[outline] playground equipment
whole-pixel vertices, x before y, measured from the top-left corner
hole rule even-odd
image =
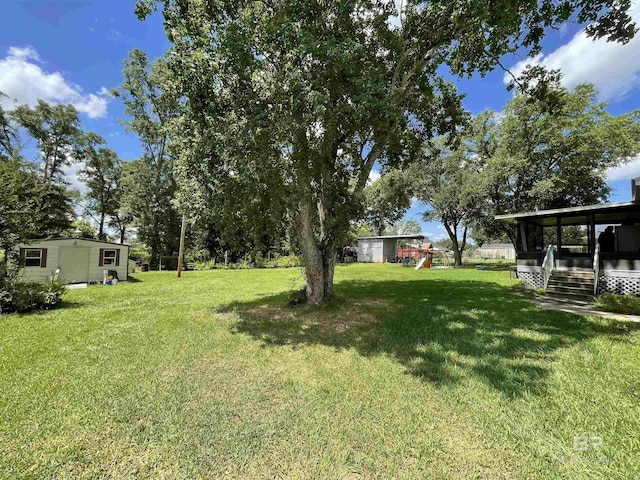
[[[443,264],[443,266],[448,267],[449,265],[449,259],[445,252],[439,251],[435,251],[434,254],[439,256],[440,259],[441,257]]]
[[[402,262],[403,266],[411,266],[411,263],[416,262],[415,270],[422,268],[432,268],[434,263],[434,259],[441,260],[443,267],[449,267],[449,259],[444,251],[434,248],[434,244],[430,243],[425,243],[418,247],[412,246],[406,246],[402,247],[397,250],[397,256]]]
[[[422,268],[443,268],[441,267],[435,267],[433,263],[433,259],[435,255],[442,259],[443,266],[449,268],[449,260],[445,253],[440,251],[430,251],[424,256],[420,259],[416,265],[415,270]]]

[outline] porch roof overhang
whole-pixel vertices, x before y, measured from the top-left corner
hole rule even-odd
[[[520,221],[545,226],[553,226],[557,224],[557,220],[559,217],[561,225],[585,225],[590,223],[590,219],[593,217],[596,224],[613,224],[627,222],[640,223],[640,203],[634,202],[623,202],[621,203],[602,204],[594,205],[544,210],[533,212],[519,213],[495,216],[495,219],[512,223],[516,223]]]

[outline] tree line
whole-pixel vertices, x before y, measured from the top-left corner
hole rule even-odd
[[[122,160],[97,133],[83,130],[77,110],[71,105],[52,105],[40,99],[35,106],[20,105],[8,112],[0,107],[0,176],[6,184],[0,195],[0,249],[6,259],[17,254],[15,246],[33,239],[78,235],[82,237],[135,243],[135,257],[156,269],[164,258],[177,256],[182,212],[176,202],[179,172],[174,149],[169,147],[170,125],[184,113],[184,103],[167,88],[168,74],[165,59],[149,60],[144,52],[135,48],[124,62],[122,85],[110,93],[124,102],[127,118],[120,120],[127,129],[139,137],[144,153],[139,159]],[[204,207],[199,211],[191,205],[188,210],[191,223],[186,241],[195,256],[205,260],[226,255],[230,263],[248,255],[291,252],[293,248],[286,228],[280,225],[251,236],[246,231],[256,232],[260,227],[215,214]],[[65,172],[79,164],[78,180],[84,184],[83,193],[73,188]],[[2,262],[4,275],[6,263]]]
[[[495,215],[595,204],[606,201],[611,191],[606,182],[606,170],[622,164],[640,153],[640,109],[616,117],[606,111],[606,102],[597,102],[597,92],[592,84],[581,84],[570,90],[562,86],[557,75],[548,86],[548,95],[542,98],[531,95],[518,95],[512,98],[501,112],[486,111],[472,118],[453,143],[441,137],[425,142],[423,158],[401,170],[391,171],[365,189],[368,213],[363,223],[378,234],[405,214],[412,196],[427,206],[423,219],[440,221],[447,232],[457,265],[461,265],[462,257],[471,235],[477,244],[488,242],[511,243],[519,249],[515,226],[494,220]]]
[[[427,218],[440,220],[447,230],[459,263],[471,230],[476,238],[508,237],[511,233],[491,220],[496,213],[601,201],[608,195],[603,171],[637,152],[637,114],[612,117],[596,101],[593,86],[580,86],[571,92],[561,87],[556,74],[537,67],[526,71],[510,85],[519,92],[500,114],[486,112],[473,119],[462,105],[463,95],[442,71],[456,77],[484,74],[501,65],[501,56],[515,52],[537,54],[546,29],[574,20],[587,25],[586,35],[626,44],[637,32],[628,12],[630,2],[605,0],[521,1],[405,2],[402,13],[387,1],[186,2],[138,0],[135,13],[143,20],[161,6],[170,49],[165,56],[151,62],[143,51],[133,50],[124,64],[124,83],[112,93],[123,100],[128,118],[122,122],[141,139],[143,157],[123,163],[96,134],[83,132],[72,106],[17,107],[2,123],[0,142],[8,160],[3,162],[21,185],[12,195],[25,203],[19,208],[34,212],[30,226],[2,224],[4,245],[29,236],[50,234],[67,226],[74,208],[84,208],[103,238],[107,227],[118,231],[122,241],[130,230],[149,250],[152,264],[176,251],[181,213],[188,214],[191,244],[213,252],[231,247],[237,252],[259,252],[277,248],[297,249],[304,256],[307,299],[316,304],[333,296],[337,253],[359,226],[367,225],[376,233],[397,224],[414,197],[429,205]],[[70,162],[83,161],[88,194],[75,202],[59,173]],[[22,160],[12,121],[38,141],[42,168]],[[383,178],[367,187],[374,164],[382,168]],[[40,223],[45,206],[59,206]]]

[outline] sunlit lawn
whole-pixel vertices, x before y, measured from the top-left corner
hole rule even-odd
[[[187,272],[181,280],[171,273],[137,274],[135,282],[68,292],[61,310],[31,315],[0,317],[0,478],[632,478],[640,473],[640,331],[635,326],[538,310],[510,288],[508,271],[419,270],[387,265],[351,265],[337,268],[339,301],[322,308],[286,309],[286,292],[302,285],[300,269]],[[577,446],[591,446],[585,451],[573,449],[576,435],[603,439],[578,440]]]

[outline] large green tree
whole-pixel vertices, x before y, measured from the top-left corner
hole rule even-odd
[[[494,126],[498,145],[488,160],[483,178],[486,197],[483,207],[484,215],[475,226],[485,238],[507,236],[516,244],[516,231],[507,224],[493,220],[494,215],[593,204],[607,200],[611,188],[606,184],[606,169],[621,164],[640,153],[640,110],[617,116],[607,113],[606,104],[596,102],[597,93],[592,85],[583,84],[570,91],[556,83],[554,87],[556,100],[551,110],[547,103],[526,95],[517,95],[505,107],[500,123]]]
[[[319,2],[315,0],[250,1],[196,0],[167,0],[162,2],[166,33],[173,46],[167,57],[172,76],[168,84],[188,100],[188,111],[173,130],[190,198],[182,201],[197,204],[196,196],[218,197],[242,210],[249,200],[232,195],[239,184],[253,185],[260,192],[257,202],[277,199],[271,213],[295,224],[298,243],[304,257],[308,300],[316,304],[333,295],[333,279],[338,247],[358,213],[357,203],[375,161],[387,166],[420,156],[425,139],[438,134],[453,134],[464,118],[460,95],[441,75],[447,68],[455,77],[493,70],[502,55],[522,48],[537,53],[546,26],[557,26],[575,16],[578,22],[590,22],[587,34],[625,42],[636,33],[627,12],[629,1],[612,0],[499,0],[490,4],[479,0],[451,1],[407,1],[398,26],[391,26],[395,3],[384,0],[350,0]],[[154,0],[139,0],[136,11],[141,18],[151,13],[157,4]]]
[[[176,252],[180,229],[180,215],[172,203],[177,188],[174,173],[174,156],[170,154],[168,146],[170,122],[179,116],[182,108],[178,96],[169,89],[167,64],[163,58],[151,62],[145,53],[138,49],[134,49],[124,63],[124,84],[112,93],[123,100],[128,119],[124,122],[128,129],[138,135],[145,152],[142,158],[131,163],[125,172],[127,179],[123,178],[122,207],[118,218],[121,233],[127,214],[131,215],[140,240],[150,248],[152,269],[157,266],[161,255],[172,255]]]
[[[118,209],[110,216],[108,225],[117,232],[119,241],[120,243],[124,243],[127,239],[127,233],[130,231],[135,218],[134,216],[127,206],[123,204],[124,193],[120,187],[117,192],[118,194]]]
[[[424,219],[428,221],[436,220],[442,223],[451,241],[456,266],[462,265],[462,256],[467,245],[468,233],[473,221],[479,216],[485,197],[482,184],[479,180],[484,169],[486,160],[476,152],[476,144],[472,141],[476,125],[483,126],[488,119],[483,117],[478,117],[460,143],[455,148],[449,146],[441,139],[434,141],[428,149],[426,157],[421,166],[419,185],[416,189],[416,197],[430,208],[424,215]]]
[[[17,127],[29,125],[39,119],[32,109],[18,107],[17,111],[7,113],[0,106],[0,178],[2,182],[0,189],[0,248],[6,257],[15,253],[13,247],[32,238],[45,237],[59,234],[69,226],[72,213],[71,205],[65,186],[53,183],[42,174],[47,165],[40,169],[37,163],[23,161]],[[27,133],[32,134],[32,130],[27,127]],[[45,108],[44,102],[40,107]],[[4,96],[1,91],[0,96]]]
[[[81,171],[80,177],[86,185],[88,190],[85,196],[88,201],[86,208],[98,225],[98,239],[107,240],[106,230],[108,219],[116,214],[119,208],[120,188],[119,182],[121,174],[122,162],[113,150],[106,148],[99,148],[94,150],[89,154]]]
[[[403,220],[401,219],[388,226],[384,233],[388,235],[409,235],[418,234],[422,233],[422,227],[419,222],[413,219],[409,219]]]
[[[63,234],[67,237],[73,237],[78,236],[79,238],[96,239],[96,231],[91,221],[86,218],[81,217],[72,222],[70,228],[66,230]]]
[[[0,106],[0,161],[13,158],[18,138],[15,127],[11,123],[10,115]],[[0,92],[0,99],[7,96],[2,92]]]
[[[145,154],[142,158],[124,163],[122,169],[119,186],[122,190],[118,220],[122,220],[129,213],[136,229],[136,238],[150,248],[150,266],[155,269],[159,265],[161,256],[172,256],[177,254],[178,250],[180,227],[180,218],[172,205],[171,201],[175,193],[175,185],[169,163],[165,164],[159,173],[157,160]],[[119,224],[122,229],[124,224]]]
[[[383,235],[386,228],[391,226],[400,220],[411,206],[412,187],[413,175],[409,171],[398,169],[393,169],[364,188],[364,204],[365,224],[377,235]]]
[[[21,105],[11,112],[11,117],[20,127],[24,128],[29,136],[36,140],[42,163],[41,174],[45,183],[52,184],[58,182],[64,182],[63,173],[63,168],[79,161],[85,160],[97,145],[105,143],[103,139],[96,134],[83,132],[77,110],[71,105],[52,105],[39,99],[35,106]]]
[[[58,235],[70,226],[72,215],[72,208],[63,186],[46,184],[37,173],[37,166],[30,162],[25,162],[18,157],[0,162],[0,176],[2,183],[0,190],[0,248],[8,255],[15,245],[33,238],[39,238]]]

